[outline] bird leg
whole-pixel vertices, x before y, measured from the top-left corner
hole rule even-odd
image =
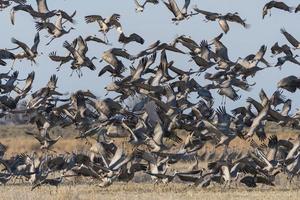
[[[14,59],[11,67],[11,70],[13,70],[15,63],[16,59]]]
[[[79,78],[81,78],[83,75],[82,71],[79,69],[77,69],[76,72]]]
[[[125,50],[126,44],[123,44],[122,49]]]
[[[109,43],[106,33],[103,33],[104,39],[106,43]]]
[[[72,70],[71,74],[68,76],[72,77],[74,72],[74,70]]]
[[[52,37],[52,39],[46,44],[47,46],[51,44],[50,43],[56,38],[54,37]]]
[[[5,50],[10,51],[15,50],[20,48],[20,46],[17,47],[9,49],[5,49]]]

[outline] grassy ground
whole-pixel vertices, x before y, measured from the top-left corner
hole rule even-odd
[[[42,187],[30,192],[30,186],[10,186],[0,187],[1,199],[10,200],[26,200],[49,199],[61,200],[74,199],[80,200],[83,199],[112,199],[129,200],[142,199],[161,200],[170,199],[174,200],[179,199],[199,199],[203,200],[238,199],[249,199],[254,200],[258,199],[271,200],[287,200],[299,199],[300,191],[295,189],[288,189],[268,188],[251,190],[241,189],[225,189],[215,188],[206,190],[198,188],[192,188],[186,185],[178,184],[163,185],[143,184],[137,184],[133,183],[127,184],[121,184],[117,183],[108,188],[100,188],[94,185],[87,185],[67,186],[65,185],[58,188]]]

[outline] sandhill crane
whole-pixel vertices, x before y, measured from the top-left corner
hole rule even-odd
[[[293,76],[289,76],[282,79],[277,83],[277,87],[280,88],[288,90],[288,91],[293,93],[298,89],[300,89],[300,79],[295,76],[291,75]]]
[[[228,49],[227,48],[220,40],[223,36],[223,33],[221,33],[221,34],[212,40],[213,45],[214,43],[215,48],[215,52],[217,56],[226,61],[229,61],[228,53]]]
[[[235,22],[242,25],[243,27],[248,28],[251,26],[248,24],[246,24],[246,20],[241,18],[242,17],[240,17],[238,12],[234,12],[236,13],[227,13],[224,17],[224,19],[228,21]]]
[[[60,68],[63,64],[67,63],[73,59],[71,56],[71,53],[67,54],[69,55],[63,56],[59,56],[55,53],[57,52],[50,52],[49,57],[52,61],[56,62],[60,62],[59,68],[58,66],[57,68],[58,72]]]
[[[100,180],[99,187],[108,187],[116,181],[131,181],[137,172],[150,175],[153,179],[167,183],[173,181],[176,176],[181,180],[207,187],[213,182],[227,186],[232,182],[254,188],[259,184],[274,185],[275,176],[283,170],[291,177],[300,174],[300,138],[286,140],[271,136],[266,144],[266,124],[271,121],[279,126],[300,129],[300,112],[292,113],[292,100],[282,95],[283,90],[277,89],[270,98],[262,89],[259,93],[260,102],[248,97],[246,105],[233,109],[232,115],[226,112],[225,102],[227,97],[235,101],[242,97],[236,88],[249,92],[256,83],[250,84],[246,79],[271,66],[267,60],[267,45],[261,45],[258,51],[234,62],[229,59],[229,49],[221,42],[224,32],[209,42],[202,40],[200,44],[190,37],[181,35],[169,44],[158,40],[135,54],[127,52],[124,46],[131,42],[144,43],[144,39],[137,34],[127,35],[123,32],[118,13],[105,19],[98,15],[85,16],[86,23],[97,22],[104,36],[112,29],[117,29],[119,41],[124,44],[123,48],[110,48],[103,51],[100,58],[108,64],[99,71],[99,77],[107,72],[111,73],[113,81],[104,88],[108,91],[114,91],[117,97],[100,99],[89,91],[77,90],[70,95],[57,92],[58,76],[52,75],[46,86],[39,89],[30,94],[36,75],[33,71],[24,79],[20,79],[22,73],[16,72],[0,73],[0,118],[16,114],[26,114],[39,132],[30,131],[26,133],[38,139],[43,154],[39,156],[35,153],[31,156],[23,154],[9,158],[5,148],[0,143],[0,184],[4,184],[16,177],[25,177],[32,185],[32,189],[45,184],[59,186],[67,176],[82,176]],[[38,6],[36,11],[22,0],[0,0],[0,6],[8,6],[13,2],[17,3],[11,11],[12,22],[16,11],[20,10],[29,13],[34,19],[39,30],[46,29],[54,39],[67,33],[63,24],[68,21],[72,23],[76,11],[70,16],[62,10],[49,11],[46,0],[36,0]],[[65,54],[59,55],[60,49],[51,50],[48,57],[60,66],[69,62],[73,71],[81,72],[82,66],[94,70],[93,58],[88,58],[90,41],[108,45],[107,39],[102,39],[88,33],[85,37],[79,35],[71,42],[64,42]],[[62,128],[73,125],[80,134],[75,138],[85,138],[88,144],[94,136],[98,137],[97,143],[91,147],[89,153],[76,153],[56,155],[50,155],[48,151],[61,137],[54,138],[50,135],[52,127]],[[247,29],[248,25],[238,12],[223,14],[204,11],[197,8],[191,13],[187,12],[191,0],[181,1],[185,4],[181,10],[177,0],[163,0],[174,16],[172,20],[176,23],[196,14],[203,14],[206,20],[218,22],[225,33],[229,31],[230,22],[236,22]],[[224,154],[220,156],[215,150],[202,154],[200,159],[211,161],[205,169],[199,169],[197,161],[190,165],[191,169],[176,172],[173,164],[192,157],[208,143],[215,149],[225,145]],[[37,34],[32,48],[17,40],[12,41],[24,51],[15,55],[13,50],[5,49],[0,50],[0,64],[5,65],[5,59],[36,58],[37,54],[38,39]],[[279,45],[277,41],[271,48],[272,55],[281,54],[275,66],[281,66],[288,61],[300,65],[288,44]],[[184,70],[173,60],[167,57],[167,50],[193,60],[200,70]],[[231,152],[231,141],[238,136],[243,139],[251,138],[255,133],[261,144],[250,141],[251,148]],[[295,76],[289,76],[279,81],[277,87],[293,92],[300,88],[300,79]],[[273,8],[286,9],[285,4],[278,1],[271,1],[264,7],[264,16]],[[158,4],[159,0],[135,0],[137,12],[142,12],[148,3]],[[206,85],[202,86],[195,76],[217,64],[215,71],[210,71],[204,74]],[[294,48],[299,49],[299,43],[289,32],[281,31]],[[131,96],[141,96],[142,101],[132,106],[126,105]],[[221,106],[214,105],[215,95],[222,95]],[[31,96],[25,108],[21,108],[21,100]],[[50,22],[55,15],[59,16],[55,24]],[[130,72],[123,73],[131,61]],[[161,53],[160,60],[156,59],[158,53]],[[182,51],[181,47],[185,48],[187,52]],[[195,93],[197,97],[191,101]]]
[[[55,52],[50,52],[49,57],[52,61],[56,62],[60,62],[60,65],[56,68],[58,72],[60,70],[61,66],[65,64],[66,63],[67,63],[73,59],[71,52],[66,53],[64,56],[60,56]],[[73,41],[71,45],[74,49],[75,48],[77,44],[77,39],[73,40]]]
[[[246,184],[245,185],[248,187],[257,187],[257,184],[263,184],[272,186],[276,186],[275,185],[272,181],[270,181],[268,177],[265,177],[261,175],[256,176],[248,175],[240,179],[240,183]]]
[[[63,182],[63,178],[67,176],[73,176],[71,175],[63,175],[65,176],[61,176],[56,178],[46,178],[45,176],[45,179],[41,180],[36,183],[31,187],[31,191],[32,191],[36,188],[41,186],[42,185],[47,185],[59,187],[57,186]]]
[[[118,76],[121,76],[121,72],[122,74],[125,70],[126,69],[123,63],[118,58],[118,57],[122,57],[131,60],[133,59],[133,56],[127,53],[125,50],[117,48],[113,48],[103,52],[103,53],[101,57],[104,61],[108,63],[110,65],[105,66],[99,73],[99,77],[107,71],[114,72],[112,73]]]
[[[183,9],[179,9],[179,8],[175,0],[168,0],[168,2],[164,1],[163,2],[166,6],[172,13],[174,16],[174,18],[172,18],[172,22],[173,20],[174,22],[183,20],[192,15],[193,14],[187,14],[187,11],[190,4],[190,0],[185,0],[185,2],[182,8]]]
[[[25,58],[29,60],[34,63],[36,63],[35,60],[35,59],[38,54],[38,46],[40,42],[40,39],[39,32],[37,32],[34,39],[34,43],[32,47],[30,48],[24,43],[14,38],[11,39],[12,43],[13,43],[19,46],[13,49],[15,49],[22,48],[24,52],[15,55],[16,60],[17,59],[21,59]]]
[[[291,44],[293,45],[295,49],[300,49],[300,42],[290,34],[283,28],[280,30],[281,32],[290,43]]]
[[[123,43],[123,50],[125,47],[125,45],[131,42],[136,42],[140,44],[144,44],[145,41],[144,40],[141,36],[135,33],[130,34],[129,36],[124,36],[126,35],[122,32],[119,37],[118,41],[121,43]]]
[[[288,55],[280,57],[277,59],[277,62],[275,66],[276,68],[278,65],[281,70],[282,65],[287,61],[291,62],[300,66],[300,62],[297,60],[295,59],[300,56],[296,55],[294,56]]]
[[[155,5],[159,3],[159,1],[157,0],[145,0],[143,4],[141,4],[137,1],[139,0],[134,0],[135,6],[136,4],[135,11],[138,12],[143,12],[145,8],[146,4],[150,3]]]
[[[42,29],[46,29],[48,32],[52,37],[52,39],[45,45],[49,45],[53,40],[62,36],[69,33],[71,30],[75,30],[74,29],[72,26],[69,30],[65,30],[62,25],[62,22],[63,16],[61,11],[58,11],[56,14],[58,17],[55,24],[48,22],[36,22],[35,28],[36,26],[37,31],[41,31]]]
[[[208,21],[206,22],[210,21],[214,21],[218,20],[219,25],[224,32],[225,33],[227,33],[229,30],[230,29],[228,24],[224,17],[223,15],[222,17],[222,14],[210,12],[208,11],[201,10],[196,7],[195,6],[194,11],[196,11],[196,13],[204,15],[206,20]]]
[[[16,72],[12,72],[14,73],[10,76],[5,84],[0,84],[1,93],[8,93],[12,91],[15,87],[15,82],[17,81],[19,73],[19,71],[14,71]]]
[[[271,14],[271,10],[272,8],[276,8],[282,10],[290,12],[292,12],[293,8],[288,6],[288,5],[283,2],[279,1],[275,1],[273,0],[269,2],[263,7],[262,17],[264,20],[264,18],[268,13],[270,10],[270,16]]]
[[[93,60],[97,58],[95,57],[94,57],[91,59],[86,56],[87,50],[88,52],[88,47],[82,36],[80,36],[75,40],[77,41],[76,48],[74,47],[66,41],[64,43],[63,47],[65,47],[71,53],[73,57],[72,68],[73,69],[79,70],[80,73],[80,68],[85,66],[92,70],[95,70],[96,68],[92,61]],[[77,75],[79,75],[79,78],[82,74],[83,73]]]
[[[215,13],[198,9],[199,8],[195,7],[194,10],[197,14],[201,14],[204,15],[206,20],[209,21],[214,21],[218,20],[219,25],[224,32],[225,33],[227,33],[230,29],[228,22],[228,21],[233,22],[235,22],[242,25],[243,27],[247,28],[250,26],[244,22],[247,20],[244,20],[239,16],[237,12],[233,13],[228,13],[225,15],[219,14],[221,13]]]
[[[272,54],[277,55],[283,52],[285,54],[288,56],[293,56],[293,54],[290,47],[289,46],[285,44],[281,46],[280,47],[277,41],[271,48],[271,50]]]
[[[29,73],[26,79],[24,87],[21,89],[17,86],[13,89],[19,94],[17,95],[21,97],[21,98],[25,97],[30,90],[31,90],[35,76],[35,72],[30,72],[32,73]]]
[[[106,43],[108,40],[106,34],[108,33],[110,29],[115,28],[120,33],[122,33],[123,32],[122,27],[119,21],[120,17],[120,15],[118,14],[114,14],[107,18],[103,18],[102,16],[98,15],[93,15],[85,16],[85,19],[86,23],[90,23],[97,22],[99,26],[99,32],[102,32],[106,40]]]

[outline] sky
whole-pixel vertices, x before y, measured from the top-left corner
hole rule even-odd
[[[143,13],[135,13],[134,0],[48,0],[49,10],[62,9],[69,13],[77,11],[74,25],[69,23],[65,25],[67,29],[72,26],[77,29],[68,34],[54,41],[49,46],[45,46],[49,39],[45,30],[40,32],[41,42],[38,51],[37,65],[32,65],[28,60],[17,61],[14,69],[20,72],[19,77],[25,78],[29,72],[34,70],[36,74],[33,87],[33,91],[45,85],[52,74],[58,74],[58,90],[65,93],[83,89],[89,89],[102,99],[105,94],[104,86],[112,80],[108,73],[99,78],[97,74],[107,63],[99,63],[99,59],[95,61],[96,71],[83,70],[83,77],[79,78],[75,73],[70,78],[71,70],[68,64],[63,66],[59,72],[55,71],[58,64],[51,61],[47,55],[52,51],[56,51],[58,55],[63,55],[67,52],[62,46],[64,41],[71,41],[80,35],[84,37],[92,35],[102,36],[96,24],[86,24],[83,16],[95,14],[107,17],[114,13],[121,14],[120,22],[126,35],[134,32],[142,36],[145,40],[145,45],[130,44],[126,47],[129,53],[135,54],[157,40],[168,43],[173,41],[176,36],[182,35],[191,36],[195,41],[210,40],[222,32],[217,22],[203,22],[204,17],[200,15],[194,16],[187,21],[183,21],[176,25],[171,21],[172,15],[163,3],[154,6],[148,5]],[[269,1],[261,0],[253,0],[249,1],[237,0],[191,0],[190,11],[196,4],[199,9],[226,14],[228,12],[238,12],[242,18],[246,18],[251,26],[248,30],[237,24],[230,23],[230,31],[220,40],[228,47],[229,57],[233,62],[239,57],[243,57],[257,52],[261,45],[266,44],[269,50],[265,58],[272,64],[276,65],[277,59],[270,57],[270,49],[273,44],[278,41],[280,45],[288,43],[279,30],[284,27],[290,33],[300,40],[300,30],[299,25],[300,13],[290,13],[272,9],[272,16],[267,16],[262,21],[262,8]],[[33,18],[25,12],[16,12],[15,26],[11,24],[9,18],[10,8],[0,11],[0,48],[11,48],[16,47],[10,41],[12,37],[24,42],[30,46],[33,44],[33,39],[36,32]],[[243,97],[237,102],[227,101],[227,105],[232,108],[243,104],[248,96],[258,99],[258,92],[263,88],[269,96],[276,90],[276,85],[279,80],[290,75],[299,76],[300,67],[287,62],[280,71],[278,68],[270,68],[260,72],[253,78],[248,78],[249,83],[257,82],[251,92],[238,91]],[[196,65],[188,61],[190,57],[167,52],[168,60],[175,60],[175,66],[185,70],[192,68],[197,69]],[[113,47],[90,42],[87,55],[91,57],[95,56],[100,58],[102,52]],[[285,96],[294,100],[293,109],[299,107],[300,92],[292,93],[285,91]],[[115,30],[108,33],[108,38],[115,48],[123,46],[117,42],[118,36]],[[300,2],[293,0],[284,0],[288,5],[296,7]],[[203,86],[207,83],[202,76],[196,79]],[[220,95],[214,95],[216,104],[220,103],[221,99]],[[0,73],[8,71],[10,63],[7,67],[0,67]],[[36,0],[27,0],[33,6],[36,10]],[[183,5],[184,0],[177,0],[179,6]]]

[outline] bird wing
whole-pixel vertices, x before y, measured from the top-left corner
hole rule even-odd
[[[46,0],[37,0],[37,5],[39,14],[40,13],[48,13],[49,11]]]
[[[90,16],[85,16],[85,22],[87,23],[91,23],[97,21],[101,21],[105,20],[101,17],[103,16],[97,15],[88,15]]]
[[[274,1],[276,2],[273,4],[274,9],[275,8],[276,8],[287,11],[291,12],[292,11],[292,7],[290,7],[286,4],[283,2]]]
[[[15,59],[15,54],[12,53],[6,50],[0,49],[0,59]]]
[[[163,140],[162,142],[164,132],[162,126],[159,122],[157,122],[155,127],[154,129],[153,136],[153,140],[157,143],[155,144],[161,145],[163,144]]]
[[[12,43],[16,44],[20,47],[25,51],[27,51],[29,48],[26,44],[14,38],[12,38],[11,41]]]
[[[57,52],[50,52],[49,57],[51,60],[56,62],[60,62],[64,61],[68,59],[68,57],[61,56],[57,56],[56,53]]]
[[[144,40],[141,36],[135,33],[131,33],[133,34],[130,34],[129,39],[132,41],[139,42],[137,43],[144,44],[145,41]]]
[[[93,36],[89,36],[84,40],[87,41],[93,41],[99,43],[107,44],[107,42],[97,37]]]
[[[283,28],[282,27],[281,32],[292,45],[296,48],[299,46],[299,41],[290,34]]]
[[[81,55],[85,56],[88,50],[87,44],[86,43],[82,37],[83,36],[79,36],[77,39],[77,52]]]
[[[35,76],[35,72],[34,71],[29,74],[28,75],[26,79],[24,88],[22,89],[22,93],[20,94],[25,95],[31,90],[33,82]]]
[[[37,49],[40,42],[40,39],[39,32],[37,32],[34,39],[34,43],[32,47],[31,46],[31,51],[35,53],[37,53]]]
[[[187,11],[190,4],[191,0],[185,0],[185,2],[181,11],[183,14],[187,14]]]
[[[219,19],[218,22],[222,30],[226,33],[230,30],[230,28],[226,20],[224,19]]]
[[[220,13],[215,13],[207,11],[201,10],[197,8],[194,8],[194,12],[195,11],[198,13],[202,14],[206,16],[211,16],[215,15],[218,16],[219,14]]]
[[[167,0],[170,2],[168,3],[164,1],[163,1],[164,3],[167,7],[173,14],[175,17],[181,14],[181,13],[178,7],[176,2],[174,1],[176,0]]]
[[[257,128],[260,124],[262,120],[266,117],[270,108],[270,102],[268,101],[267,103],[259,113],[255,119],[254,117],[254,119],[246,137],[252,137]]]

